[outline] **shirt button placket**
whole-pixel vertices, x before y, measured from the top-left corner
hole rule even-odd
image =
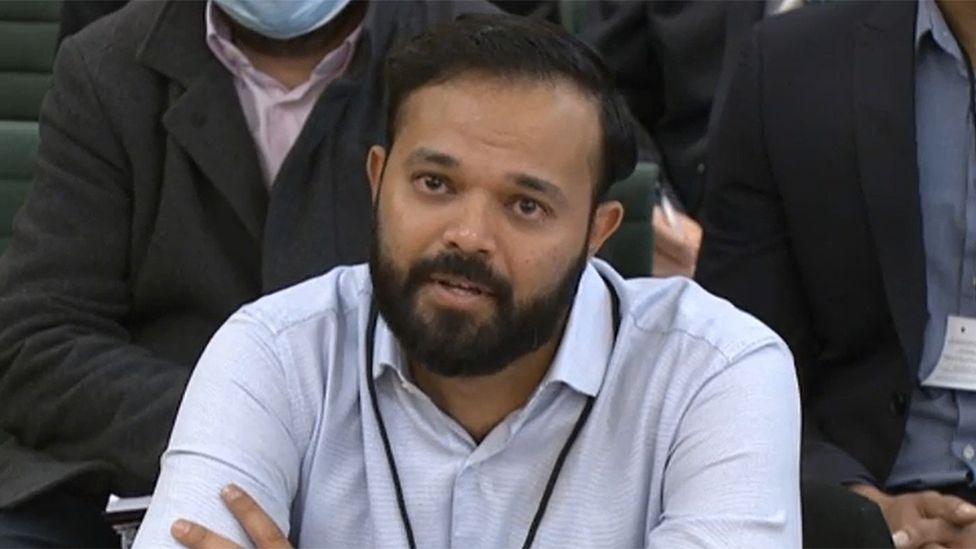
[[[458,475],[455,482],[453,498],[453,512],[451,546],[457,548],[463,548],[474,547],[478,545],[479,511],[480,506],[476,487],[475,470],[470,466],[465,466]]]

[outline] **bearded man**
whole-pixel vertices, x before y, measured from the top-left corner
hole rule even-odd
[[[356,547],[370,546],[497,547],[528,546],[799,547],[799,396],[789,351],[769,329],[685,279],[626,280],[592,256],[621,222],[622,206],[603,199],[606,188],[634,169],[635,146],[623,105],[597,55],[557,27],[511,16],[467,16],[408,41],[387,59],[388,148],[373,146],[366,158],[375,214],[370,264],[339,268],[243,307],[217,332],[195,370],[162,463],[161,477],[136,546],[218,547],[236,544]]]

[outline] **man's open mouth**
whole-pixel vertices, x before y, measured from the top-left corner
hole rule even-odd
[[[465,278],[456,276],[435,274],[431,278],[432,281],[445,287],[451,290],[467,292],[477,295],[482,295],[491,296],[492,292],[485,286],[469,280]]]

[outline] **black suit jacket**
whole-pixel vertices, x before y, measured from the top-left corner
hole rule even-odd
[[[840,483],[861,478],[885,482],[903,438],[907,404],[917,373],[926,318],[924,258],[916,166],[914,88],[914,30],[915,2],[844,3],[811,7],[763,22],[751,36],[735,73],[710,146],[711,175],[703,215],[705,234],[697,274],[701,284],[765,321],[785,338],[795,354],[804,402],[804,475]]]
[[[66,38],[76,33],[96,20],[122,8],[127,4],[129,0],[71,0],[62,3],[60,15],[60,23],[58,41],[59,45]]]
[[[41,106],[41,138],[35,185],[15,221],[13,241],[0,262],[0,427],[14,437],[0,444],[0,507],[9,506],[69,479],[84,492],[149,493],[156,478],[158,463],[190,371],[213,331],[241,304],[339,265],[366,260],[370,229],[370,197],[364,168],[368,146],[385,141],[380,70],[385,51],[396,41],[463,12],[491,10],[479,2],[420,2],[372,3],[348,72],[323,92],[269,193],[261,179],[256,152],[230,75],[204,44],[204,2],[134,2],[65,40],[56,59],[53,88]]]
[[[688,212],[695,214],[700,208],[706,172],[706,138],[713,102],[720,103],[730,66],[735,60],[739,45],[754,23],[763,18],[765,1],[703,1],[699,0],[657,1],[596,0],[588,3],[580,36],[602,54],[616,77],[618,87],[624,95],[634,115],[649,134],[651,142],[642,144],[644,155],[663,166],[666,179]]]

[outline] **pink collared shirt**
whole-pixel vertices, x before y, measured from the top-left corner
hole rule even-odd
[[[357,27],[341,45],[325,56],[312,72],[308,81],[290,90],[269,75],[255,68],[247,57],[232,41],[229,27],[216,10],[212,0],[208,0],[206,12],[206,43],[215,56],[234,75],[234,83],[248,127],[255,143],[265,184],[270,189],[286,156],[298,137],[311,111],[320,95],[328,85],[342,75],[352,58],[361,27]]]

